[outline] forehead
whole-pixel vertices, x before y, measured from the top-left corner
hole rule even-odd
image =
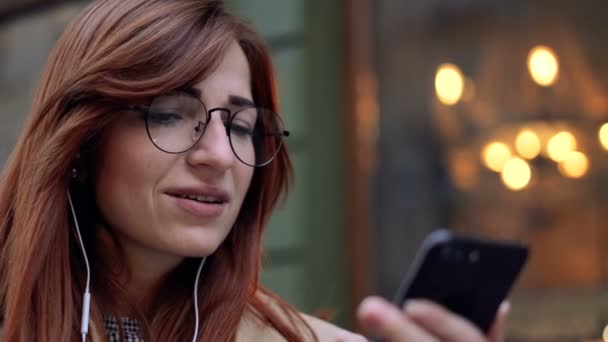
[[[246,98],[251,98],[251,76],[248,61],[243,51],[237,42],[233,41],[222,58],[217,68],[206,78],[195,86],[201,93],[204,100],[217,100],[218,96],[222,97],[221,100],[224,101],[232,95],[234,95]]]

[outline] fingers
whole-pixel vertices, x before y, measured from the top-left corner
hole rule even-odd
[[[492,326],[489,333],[488,338],[490,342],[502,342],[504,339],[507,319],[510,312],[511,307],[509,301],[504,301],[499,307],[495,321]]]
[[[358,310],[357,315],[363,326],[373,334],[382,337],[391,342],[439,342],[439,340],[433,337],[415,324],[395,306],[378,297],[369,297],[362,302]]]
[[[503,342],[506,322],[510,308],[509,302],[505,302],[500,306],[494,323],[487,338],[483,336],[482,332],[469,321],[432,302],[424,300],[412,300],[407,302],[402,311],[382,298],[374,297],[369,297],[360,304],[357,314],[360,321],[365,328],[375,335],[380,336],[391,342],[481,342]]]
[[[333,342],[367,342],[367,340],[362,336],[358,335],[345,331],[341,331],[335,337]]]
[[[485,342],[486,340],[478,328],[467,320],[450,312],[446,309],[434,303],[424,300],[412,300],[405,304],[404,310],[408,317],[422,328],[442,341],[449,342]]]

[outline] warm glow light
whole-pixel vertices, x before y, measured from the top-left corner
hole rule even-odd
[[[604,149],[608,150],[608,123],[606,123],[602,125],[599,131],[599,139],[601,144]]]
[[[551,137],[547,145],[547,152],[550,158],[556,162],[560,162],[564,160],[569,153],[575,151],[577,146],[576,140],[572,133],[566,131],[562,131]]]
[[[565,176],[571,178],[580,178],[584,176],[587,172],[589,167],[589,162],[587,156],[580,152],[574,151],[567,154],[564,160],[560,163],[559,168],[560,172]]]
[[[462,95],[462,101],[466,102],[470,102],[474,99],[476,92],[476,87],[475,83],[472,79],[468,78],[465,79],[464,87]]]
[[[603,337],[602,335],[604,342],[608,342],[608,325],[604,328],[603,333]]]
[[[559,63],[556,55],[552,49],[546,46],[535,46],[530,52],[528,56],[528,65],[529,71],[534,81],[541,86],[550,86],[554,84],[559,74]]]
[[[530,130],[522,130],[518,135],[516,139],[516,149],[519,154],[523,157],[527,159],[532,159],[536,157],[540,153],[541,149],[541,144],[540,139],[536,133]]]
[[[510,159],[512,155],[510,150],[504,143],[498,142],[491,142],[484,147],[482,154],[482,158],[486,166],[490,169],[497,172],[501,172],[503,169],[506,162]]]
[[[531,169],[527,162],[520,158],[516,157],[511,159],[506,163],[502,172],[502,180],[505,185],[510,189],[515,191],[524,189],[529,183],[531,178]]]
[[[459,190],[468,190],[474,187],[477,182],[478,174],[478,165],[476,161],[475,155],[467,151],[458,151],[450,155],[450,175],[453,183]]]
[[[435,87],[437,96],[441,103],[450,106],[457,104],[461,100],[464,89],[464,78],[462,73],[456,65],[450,64],[443,64],[439,66],[435,79]]]

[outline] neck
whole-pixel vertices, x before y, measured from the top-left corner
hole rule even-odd
[[[126,237],[121,235],[116,235],[119,245],[106,240],[111,239],[109,232],[105,229],[96,229],[103,236],[98,236],[97,242],[104,247],[99,246],[97,250],[102,252],[101,258],[111,258],[109,260],[122,260],[122,262],[114,264],[109,263],[110,267],[118,266],[122,263],[123,268],[117,270],[118,278],[119,283],[124,287],[128,302],[133,304],[141,312],[147,315],[149,312],[165,277],[181,263],[184,258],[162,253],[146,248]],[[117,246],[122,253],[106,253],[106,251],[111,250],[118,252]],[[116,248],[108,248],[107,245],[114,245]],[[127,314],[120,312],[116,314]]]

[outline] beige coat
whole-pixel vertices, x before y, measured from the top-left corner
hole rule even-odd
[[[237,332],[236,342],[286,342],[286,339],[281,336],[278,332],[259,321],[250,310],[247,310],[242,319]],[[355,334],[324,321],[302,313],[303,318],[311,327],[317,336],[320,342],[337,342],[341,341],[338,337],[348,337],[347,341],[351,342],[363,342],[367,340],[361,336]],[[99,332],[92,328],[91,336],[98,336]],[[98,341],[98,338],[93,337],[93,341]]]
[[[285,342],[286,340],[274,330],[264,325],[249,311],[247,311],[240,324],[237,334],[236,342],[256,342],[260,341],[265,342]],[[322,320],[303,314],[303,317],[313,330],[318,337],[320,342],[338,342],[340,336],[344,337],[348,337],[347,341],[360,342],[367,341],[362,336],[354,334]],[[93,327],[90,332],[93,341],[99,341],[100,332]],[[0,342],[3,342],[2,333],[2,327],[0,327]]]
[[[264,325],[248,310],[242,319],[237,334],[236,342],[262,341],[275,342],[283,342],[287,341],[283,337],[270,327]],[[362,336],[354,334],[322,320],[306,315],[302,314],[303,318],[311,327],[318,337],[320,342],[336,342],[341,341],[338,337],[348,337],[347,341],[360,342],[367,341]]]

